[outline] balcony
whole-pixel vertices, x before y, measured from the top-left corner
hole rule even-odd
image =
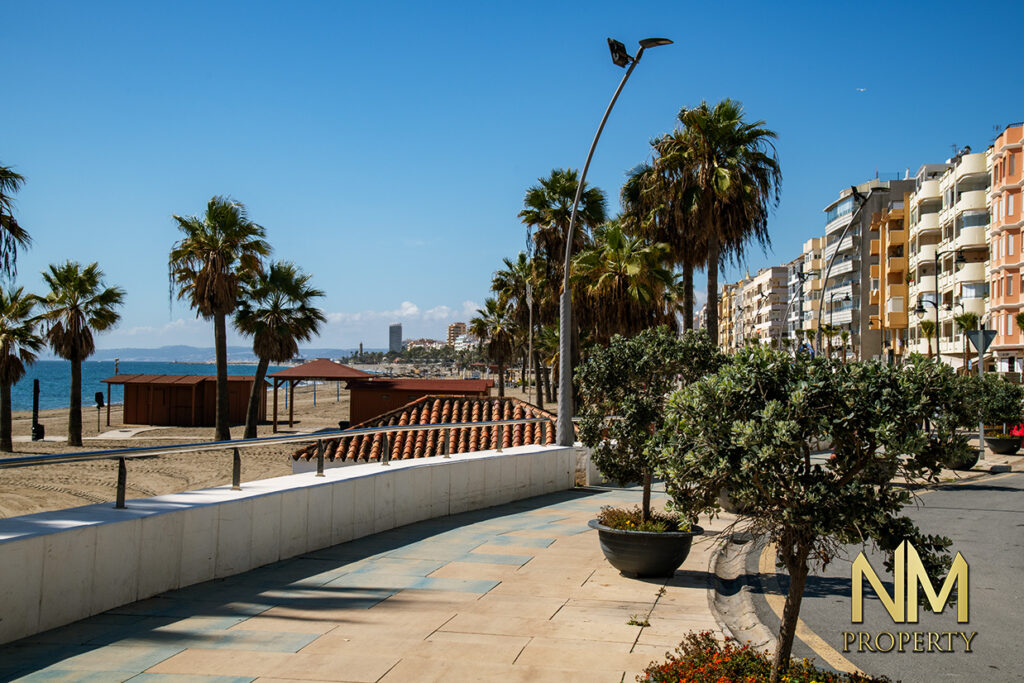
[[[871,278],[880,278],[880,265],[878,264],[870,265],[869,272]]]
[[[965,248],[982,247],[987,246],[987,231],[985,226],[974,226],[961,229],[960,235],[956,238],[955,245],[957,249]]]
[[[805,294],[816,291],[820,291],[822,288],[822,280],[819,278],[813,278],[805,281],[804,285],[803,290]]]
[[[937,249],[937,245],[933,244],[923,245],[918,249],[917,256],[917,263],[919,266],[928,263],[934,264],[934,260]]]
[[[892,314],[893,313],[905,313],[904,298],[902,297],[891,297],[887,300],[885,308],[886,313]]]
[[[898,272],[905,271],[907,267],[907,258],[904,256],[895,256],[887,258],[887,270],[890,272]]]
[[[927,276],[919,276],[913,285],[913,288],[918,292],[934,292],[936,287],[936,278],[932,274]]]
[[[869,251],[870,255],[875,256],[880,254],[880,239],[872,239],[870,242],[870,247]]]
[[[878,305],[880,300],[880,290],[876,289],[870,291],[869,296],[869,305]]]
[[[830,324],[837,325],[847,325],[852,324],[853,318],[853,308],[841,311],[837,311],[831,314],[826,313],[825,317],[826,321],[830,321]]]
[[[984,316],[986,307],[984,298],[963,298],[959,301],[964,307],[964,312],[974,313],[979,316]]]
[[[987,277],[986,268],[986,264],[982,261],[965,263],[957,272],[956,277],[957,282],[985,282]]]
[[[976,153],[963,156],[956,168],[955,172],[957,181],[969,175],[988,174],[986,166],[986,153]]]
[[[830,273],[830,278],[834,276],[838,276],[859,270],[859,260],[855,259],[850,259],[848,260],[835,262]]]
[[[920,215],[918,222],[913,229],[914,234],[920,234],[933,231],[938,230],[940,226],[940,220],[939,212],[933,212]]]
[[[923,181],[920,187],[915,194],[915,200],[919,203],[930,200],[941,198],[941,191],[938,179]]]
[[[956,205],[956,209],[957,213],[969,210],[982,210],[986,209],[986,192],[982,190],[963,192],[960,198]]]

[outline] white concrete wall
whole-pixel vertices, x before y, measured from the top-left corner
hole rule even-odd
[[[526,446],[503,450],[392,462],[388,467],[373,463],[329,469],[321,479],[313,472],[247,483],[238,492],[224,487],[129,501],[125,511],[101,504],[0,520],[0,643],[8,642],[172,589],[243,572],[256,567],[424,519],[478,509],[573,487],[576,462],[572,448]]]

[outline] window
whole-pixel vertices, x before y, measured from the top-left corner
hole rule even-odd
[[[1014,195],[1010,194],[1007,198],[1007,216],[1011,216],[1014,212]]]
[[[1008,169],[1007,174],[1011,176],[1015,174],[1015,154],[1011,153],[1008,156]]]
[[[984,298],[987,294],[987,283],[964,283],[961,288],[961,298]],[[1022,279],[1024,279],[1024,275],[1022,275]],[[1024,282],[1022,282],[1022,286],[1024,286]]]
[[[1006,281],[1006,296],[1013,296],[1013,277],[1008,275],[1005,279]]]
[[[1007,253],[1012,256],[1014,252],[1014,238],[1012,234],[1007,234]]]

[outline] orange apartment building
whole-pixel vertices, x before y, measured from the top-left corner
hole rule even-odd
[[[1009,125],[995,140],[989,160],[991,179],[989,198],[991,217],[989,236],[990,242],[990,292],[988,329],[996,329],[997,335],[991,348],[998,371],[1006,373],[1020,373],[1024,356],[1024,336],[1014,318],[1022,309],[1021,289],[1024,284],[1024,245],[1021,241],[1022,216],[1021,191],[1024,184],[1022,144],[1024,136],[1024,121]]]
[[[908,351],[908,309],[909,305],[908,262],[908,232],[906,222],[906,208],[910,203],[910,192],[899,197],[891,200],[883,211],[873,214],[870,232],[878,234],[878,238],[871,241],[869,254],[880,257],[878,264],[870,266],[871,289],[870,294],[870,304],[878,306],[879,314],[871,316],[871,329],[881,330],[882,352],[891,360],[901,360]]]

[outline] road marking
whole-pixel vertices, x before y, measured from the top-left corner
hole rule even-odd
[[[851,662],[810,629],[803,620],[798,617],[795,635],[827,663],[840,672],[851,673],[859,671],[858,667]],[[776,592],[765,592],[765,597],[770,607],[781,621],[783,615],[786,597],[781,592],[776,573],[776,550],[774,545],[770,544],[764,548],[759,559],[759,571],[762,575],[770,577],[775,583]]]

